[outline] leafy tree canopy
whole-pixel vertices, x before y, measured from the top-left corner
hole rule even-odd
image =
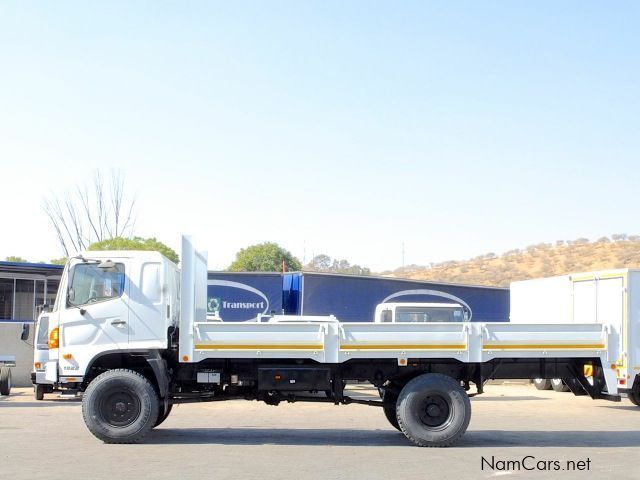
[[[136,250],[157,251],[175,263],[179,263],[179,256],[175,251],[163,243],[152,237],[147,239],[140,237],[127,238],[121,237],[116,237],[92,243],[87,249],[95,251],[104,250]]]
[[[21,263],[28,263],[28,260],[24,259],[23,257],[17,256],[8,256],[4,259],[8,262]]]
[[[260,244],[252,245],[237,252],[235,259],[228,268],[229,271],[267,271],[276,272],[282,270],[282,263],[284,259],[288,271],[301,270],[302,266],[300,261],[287,250],[272,242],[266,242]]]
[[[61,258],[51,259],[50,262],[51,264],[58,265],[65,265],[68,259],[67,257],[59,257]]]
[[[332,273],[338,273],[358,275],[370,275],[370,269],[366,267],[362,267],[358,265],[352,265],[346,260],[342,260],[334,259],[325,254],[318,254],[305,267],[306,270],[312,271]]]

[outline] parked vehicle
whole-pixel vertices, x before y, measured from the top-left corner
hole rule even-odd
[[[454,303],[392,303],[383,303],[376,306],[374,322],[381,323],[427,323],[442,322],[447,323],[469,321],[469,313],[462,305]]]
[[[294,272],[283,275],[283,313],[295,315],[334,315],[343,322],[360,322],[373,320],[376,306],[382,303],[456,303],[464,307],[469,320],[483,322],[506,322],[509,318],[509,288],[464,285],[393,278],[388,277],[347,275],[309,272]]]
[[[33,364],[34,368],[31,375],[31,380],[34,386],[34,395],[36,400],[40,401],[44,399],[44,394],[54,392],[54,382],[50,381],[45,378],[45,367],[46,363],[49,359],[49,347],[48,343],[49,327],[49,312],[44,310],[39,316],[36,322],[34,349],[34,360]]]
[[[612,401],[620,401],[615,373],[608,365],[619,355],[609,324],[472,322],[342,322],[334,316],[275,317],[266,322],[231,322],[207,321],[207,257],[195,250],[189,238],[183,238],[180,268],[156,252],[109,251],[91,252],[69,259],[53,311],[49,313],[49,358],[44,366],[47,381],[83,392],[82,408],[85,424],[92,434],[106,443],[132,443],[141,441],[148,432],[167,418],[173,404],[236,399],[258,400],[275,406],[282,402],[321,401],[337,404],[361,403],[381,407],[387,419],[415,445],[437,447],[453,445],[465,432],[471,418],[470,396],[483,393],[483,385],[488,379],[553,378],[569,379],[577,384],[574,393]],[[362,400],[345,395],[345,381],[365,381],[382,390],[382,400]],[[584,376],[583,365],[593,366],[593,385]],[[634,329],[640,320],[633,316]]]
[[[6,355],[0,355],[0,395],[5,396],[10,395],[12,385],[11,380],[11,368],[16,366],[15,357]]]
[[[634,307],[640,300],[640,270],[630,269],[615,269],[611,270],[581,273],[515,282],[511,282],[511,307],[510,322],[517,324],[527,324],[533,322],[548,324],[573,323],[577,325],[584,324],[590,325],[597,324],[605,325],[609,332],[610,350],[615,353],[607,367],[616,375],[618,388],[636,405],[640,402],[639,390],[640,354],[640,311]],[[551,379],[550,386],[557,391],[572,391],[572,382],[564,378]],[[589,370],[586,376],[591,377]]]

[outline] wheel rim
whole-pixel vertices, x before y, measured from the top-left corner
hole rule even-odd
[[[117,390],[105,396],[100,405],[100,410],[106,422],[115,427],[125,427],[131,425],[140,416],[141,406],[138,396],[126,390]]]
[[[441,430],[446,428],[451,422],[453,415],[453,406],[446,397],[438,394],[430,394],[425,397],[419,410],[419,417],[421,422],[427,427],[434,430]]]

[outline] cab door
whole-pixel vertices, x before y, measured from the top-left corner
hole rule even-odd
[[[124,259],[112,259],[110,263],[95,261],[75,261],[69,270],[67,288],[63,296],[59,313],[59,363],[60,376],[82,374],[90,361],[98,354],[105,351],[124,349],[128,348],[129,324],[129,283],[127,275],[128,262]]]
[[[162,262],[159,258],[148,257],[132,259],[130,276],[133,280],[130,287],[129,347],[144,349],[166,348],[168,341],[167,329],[171,313],[167,299],[169,291]]]

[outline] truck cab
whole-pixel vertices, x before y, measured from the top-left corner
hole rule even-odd
[[[468,314],[466,310],[462,305],[455,303],[383,303],[376,306],[374,321],[376,323],[447,323],[468,321]]]
[[[89,368],[98,360],[128,352],[168,349],[169,335],[176,325],[179,307],[178,300],[178,270],[176,265],[157,252],[127,251],[96,251],[88,252],[70,259],[62,277],[57,298],[52,311],[47,313],[48,321],[48,343],[47,358],[44,362],[44,379],[38,378],[44,383],[72,389],[80,387]]]

